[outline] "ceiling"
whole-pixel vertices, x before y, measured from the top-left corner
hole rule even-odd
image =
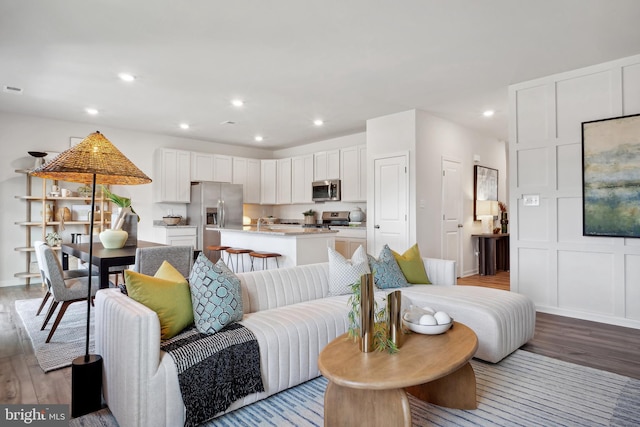
[[[266,1],[168,0],[98,0],[32,1],[0,0],[0,85],[21,88],[22,94],[0,91],[0,111],[114,127],[238,145],[275,149],[298,145],[365,130],[367,119],[417,108],[502,140],[507,140],[507,85],[640,53],[640,0],[355,0],[343,1],[277,0]],[[116,76],[124,70],[138,77],[131,83],[125,83]],[[240,109],[229,104],[234,97],[246,102]],[[486,108],[497,111],[491,119],[481,116]],[[87,106],[100,110],[95,117],[84,112]],[[324,119],[324,126],[313,126],[313,119]],[[188,130],[179,129],[181,121],[191,124]],[[253,141],[257,134],[265,136],[262,142]]]

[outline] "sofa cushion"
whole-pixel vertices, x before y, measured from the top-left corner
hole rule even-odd
[[[367,255],[362,245],[360,245],[353,254],[350,260],[347,259],[341,254],[331,247],[328,248],[329,274],[329,292],[328,296],[334,296],[348,294],[352,293],[351,286],[358,281],[362,275],[370,273],[369,265]]]
[[[174,281],[178,283],[183,283],[187,284],[188,283],[186,279],[182,273],[166,260],[165,259],[154,275],[154,277]]]
[[[385,244],[380,254],[379,259],[375,259],[372,255],[368,255],[370,269],[374,276],[374,284],[380,289],[385,289],[405,287],[409,286],[409,284],[405,278],[388,245]]]
[[[418,245],[415,244],[401,255],[393,250],[391,251],[408,283],[413,284],[431,284],[427,275],[425,268],[424,263],[419,251]]]
[[[199,332],[209,334],[218,332],[227,325],[242,319],[243,315],[243,307],[240,286],[240,281],[221,259],[214,265],[202,252],[194,264],[189,279],[195,324]]]
[[[156,312],[160,323],[162,340],[168,339],[176,335],[189,325],[193,324],[194,318],[189,286],[182,275],[178,281],[171,279],[171,274],[166,274],[162,272],[156,273],[156,278],[129,270],[125,270],[124,274],[128,294],[131,298]]]

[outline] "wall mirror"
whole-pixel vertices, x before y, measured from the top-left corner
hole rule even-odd
[[[474,167],[474,197],[473,210],[474,220],[480,220],[477,216],[477,201],[498,201],[498,170],[482,166],[476,165]]]

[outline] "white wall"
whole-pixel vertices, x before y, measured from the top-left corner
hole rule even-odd
[[[511,289],[530,296],[540,311],[597,321],[640,328],[640,239],[600,237],[586,237],[582,235],[582,155],[581,122],[640,113],[640,55],[639,55],[510,86],[510,139],[509,143],[511,220]],[[540,196],[540,206],[522,206],[522,195],[535,194]]]
[[[373,119],[367,121],[367,149],[369,161],[368,175],[373,177],[373,157],[385,154],[409,152],[410,219],[409,230],[411,244],[417,242],[423,255],[433,257],[442,257],[442,199],[441,186],[442,182],[441,169],[443,158],[459,161],[462,167],[463,226],[461,240],[463,246],[462,275],[478,274],[478,261],[474,251],[477,244],[470,235],[480,233],[480,221],[473,222],[473,154],[481,155],[481,165],[499,170],[499,199],[506,202],[507,197],[506,148],[504,143],[493,138],[487,137],[456,124],[419,110],[411,110]],[[367,197],[369,209],[373,209],[373,186],[370,180]],[[373,240],[373,229],[368,227],[368,239]],[[418,200],[425,200],[425,207],[420,209]]]
[[[84,137],[98,129],[126,156],[144,172],[153,179],[152,154],[157,147],[169,147],[195,151],[210,152],[256,158],[272,158],[272,152],[268,151],[166,136],[112,128],[98,127],[84,123],[66,122],[5,113],[0,113],[0,145],[2,152],[0,159],[0,224],[2,231],[2,245],[0,245],[0,286],[18,285],[25,282],[13,277],[14,273],[25,270],[25,254],[14,251],[15,247],[25,246],[25,227],[14,225],[18,221],[24,221],[25,213],[25,202],[14,198],[25,193],[25,175],[15,173],[15,169],[27,169],[33,167],[34,159],[28,155],[26,151],[44,151],[61,152],[69,147],[69,137]],[[150,185],[114,187],[117,194],[132,198],[132,204],[143,220],[139,224],[138,235],[140,239],[153,240],[154,231],[152,225],[154,219],[161,219],[168,208],[172,208],[176,214],[186,215],[185,204],[172,205],[152,203],[151,183]],[[32,202],[33,218],[38,217],[40,208]],[[74,232],[81,232],[84,227],[78,227]],[[80,184],[71,184],[71,188],[77,188]],[[39,229],[32,227],[35,235]]]

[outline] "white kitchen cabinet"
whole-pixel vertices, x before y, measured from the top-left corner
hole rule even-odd
[[[292,173],[292,182],[291,203],[312,203],[312,183],[314,179],[314,158],[312,154],[307,155],[292,157],[292,163],[291,167]]]
[[[213,181],[218,182],[232,183],[232,170],[233,160],[232,156],[223,155],[217,154],[213,154]]]
[[[210,153],[191,152],[191,181],[214,181],[214,155]]]
[[[336,149],[337,150],[332,150],[314,153],[314,180],[340,179],[340,150]]]
[[[164,228],[164,244],[175,246],[191,246],[195,249],[197,238],[196,233],[197,227],[193,226],[178,226],[174,227],[168,226]]]
[[[154,156],[154,175],[153,179],[154,191],[154,202],[165,202],[190,203],[190,189],[191,175],[190,171],[191,159],[191,152],[180,150],[164,148],[160,148],[155,151]]]
[[[254,159],[237,157],[233,157],[232,176],[232,183],[243,185],[243,202],[256,204],[260,203],[261,197],[261,163],[259,159]]]
[[[341,195],[342,201],[355,202],[366,201],[367,184],[366,177],[366,145],[360,145],[358,146],[350,147],[340,150],[340,163]]]
[[[261,160],[261,173],[260,204],[277,204],[277,160],[271,159],[267,160]]]
[[[277,159],[277,204],[291,204],[292,200],[292,159],[290,158]]]

